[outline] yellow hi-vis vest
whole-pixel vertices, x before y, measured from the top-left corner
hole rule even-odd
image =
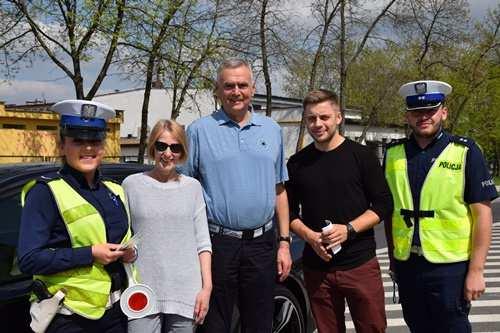
[[[32,278],[43,281],[53,296],[59,289],[65,288],[64,305],[73,312],[89,319],[100,319],[105,312],[111,289],[111,279],[102,264],[94,261],[92,265],[68,270],[48,275],[36,275]],[[57,204],[58,209],[70,236],[72,247],[75,248],[107,243],[105,224],[99,212],[63,179],[59,178],[47,182]],[[127,212],[129,227],[121,243],[125,242],[131,238],[130,218],[123,188],[119,185],[110,181],[102,182],[117,196],[121,199]],[[21,195],[22,206],[29,189],[37,182],[33,179],[24,186]]]
[[[471,239],[473,220],[469,209],[463,198],[465,185],[465,165],[468,146],[451,141],[434,162],[427,175],[421,190],[419,207],[413,207],[413,200],[408,177],[407,160],[403,143],[391,147],[387,150],[386,157],[385,175],[394,200],[394,210],[392,216],[392,236],[394,247],[394,258],[405,261],[409,258],[414,230],[414,222],[417,218],[419,222],[419,233],[423,254],[427,261],[434,263],[448,263],[464,261],[470,259],[471,247]]]

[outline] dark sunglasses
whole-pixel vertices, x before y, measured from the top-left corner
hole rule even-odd
[[[171,152],[174,153],[181,153],[183,152],[183,148],[181,144],[175,143],[177,144],[168,144],[164,142],[158,141],[157,140],[154,144],[155,149],[160,152],[164,152],[165,151],[170,147]]]

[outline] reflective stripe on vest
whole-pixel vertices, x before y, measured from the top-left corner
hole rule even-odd
[[[50,293],[55,294],[59,289],[65,288],[64,305],[73,312],[90,319],[98,319],[103,316],[109,298],[111,286],[111,280],[103,265],[94,261],[91,266],[80,267],[48,275],[35,275],[33,278],[42,280],[47,286]],[[48,182],[47,184],[53,195],[70,237],[73,248],[77,248],[97,244],[107,243],[105,224],[99,212],[65,181],[60,178]],[[128,212],[124,191],[120,185],[107,181],[102,182],[117,196],[121,199]],[[24,203],[26,194],[35,183],[29,181],[23,189],[21,199]],[[130,222],[129,227],[121,243],[125,242],[131,237]]]
[[[465,184],[465,164],[468,147],[450,142],[434,162],[427,175],[421,190],[420,199],[420,206],[415,209],[408,177],[406,156],[403,144],[390,147],[387,152],[385,173],[394,201],[394,210],[392,216],[392,235],[394,247],[394,257],[399,260],[407,260],[410,255],[410,251],[414,230],[414,223],[408,226],[401,214],[401,209],[412,211],[416,213],[420,211],[433,212],[433,217],[419,217],[419,235],[424,256],[429,262],[438,263],[449,263],[469,260],[471,247],[472,218],[468,206],[463,199]]]

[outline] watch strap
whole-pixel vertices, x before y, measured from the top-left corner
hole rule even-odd
[[[346,225],[348,234],[347,237],[348,240],[351,240],[356,238],[357,234],[356,230],[354,228],[351,223],[347,223]]]
[[[290,243],[291,243],[291,237],[289,236],[279,236],[278,238],[278,242],[284,241]]]

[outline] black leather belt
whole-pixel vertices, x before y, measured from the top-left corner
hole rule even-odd
[[[210,232],[233,237],[241,239],[248,240],[256,238],[262,236],[266,232],[272,229],[273,225],[273,221],[271,220],[264,225],[254,229],[240,230],[236,230],[232,229],[216,224],[209,222],[208,226]]]
[[[423,210],[416,210],[400,209],[400,215],[404,217],[403,218],[408,228],[412,227],[413,225],[411,219],[412,218],[416,221],[418,221],[420,217],[421,218],[428,217],[434,217],[434,210],[427,210],[429,211]]]

